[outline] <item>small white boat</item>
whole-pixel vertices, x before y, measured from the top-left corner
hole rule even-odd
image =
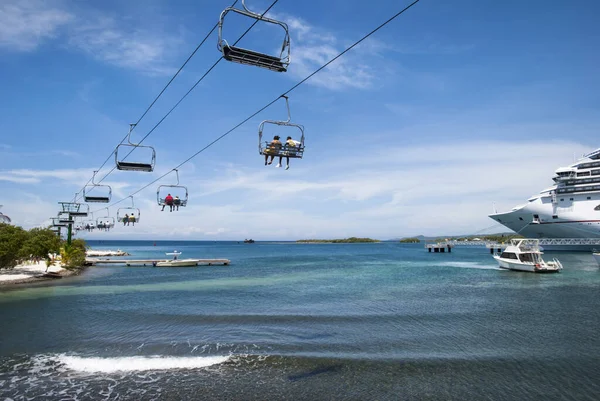
[[[599,266],[600,266],[600,252],[595,252],[594,250],[593,255],[593,256]]]
[[[173,256],[173,259],[159,262],[155,263],[157,267],[178,267],[197,266],[199,259],[178,259],[178,257],[182,253],[175,251],[171,253],[166,253],[167,256]]]
[[[539,245],[539,239],[512,239],[511,244],[499,255],[494,253],[493,257],[498,261],[500,268],[521,271],[540,273],[548,273],[559,272],[563,267],[561,263],[555,258],[551,261],[547,262],[543,260],[542,255],[543,253]]]

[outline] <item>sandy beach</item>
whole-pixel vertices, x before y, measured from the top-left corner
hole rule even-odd
[[[47,268],[45,260],[38,262],[30,262],[18,265],[11,269],[0,269],[0,286],[16,284],[28,283],[46,280],[53,280],[54,278],[43,277],[44,274],[48,272],[60,274],[62,277],[71,275],[75,273],[74,271],[68,270],[61,266],[59,261],[56,261],[55,264]]]

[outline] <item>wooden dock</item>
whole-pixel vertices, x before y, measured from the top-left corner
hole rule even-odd
[[[124,265],[130,267],[157,266],[155,265],[160,262],[170,261],[172,260],[160,259],[148,259],[144,260],[136,259],[104,259],[86,258],[86,266],[107,265]],[[230,259],[197,259],[197,263],[196,266],[204,266],[223,265],[225,266],[230,264]]]

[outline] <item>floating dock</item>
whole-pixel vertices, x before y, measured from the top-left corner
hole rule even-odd
[[[153,266],[160,262],[171,261],[173,260],[157,259],[149,259],[145,260],[135,259],[100,259],[86,258],[86,266],[107,265],[122,265],[134,267]],[[196,259],[196,266],[205,265],[203,266],[222,265],[230,265],[230,259]]]

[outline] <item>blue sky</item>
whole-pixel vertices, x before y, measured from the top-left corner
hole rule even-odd
[[[600,11],[598,2],[494,1],[459,0],[451,2],[422,0],[411,9],[289,94],[292,121],[306,126],[306,152],[303,160],[292,160],[290,170],[265,165],[257,149],[259,123],[265,119],[286,119],[284,101],[279,101],[180,168],[180,182],[189,188],[189,206],[176,213],[161,212],[156,203],[156,186],[175,183],[172,174],[133,197],[143,219],[134,227],[116,227],[112,232],[85,234],[86,238],[282,239],[364,236],[382,239],[421,234],[432,235],[477,232],[495,224],[488,216],[495,201],[498,210],[508,210],[551,184],[553,170],[598,147],[600,82],[598,71],[600,27],[595,20]],[[43,224],[59,210],[57,202],[72,199],[111,152],[213,25],[230,1],[127,1],[81,2],[65,0],[3,0],[0,5],[0,204],[14,222],[27,228]],[[155,147],[158,159],[154,173],[114,172],[104,181],[113,188],[113,201],[121,200],[167,172],[268,103],[408,4],[404,1],[279,1],[267,15],[288,22],[291,36],[291,64],[286,74],[222,61],[143,143]],[[147,133],[220,56],[215,32],[132,133],[134,142]],[[280,47],[279,31],[259,22],[239,45],[270,52]],[[224,36],[233,43],[253,21],[233,14],[225,23]],[[248,0],[248,7],[262,12],[272,1]],[[131,203],[128,199],[110,208],[110,216]],[[101,178],[114,166],[110,161],[99,174]],[[92,211],[104,205],[91,204]]]

